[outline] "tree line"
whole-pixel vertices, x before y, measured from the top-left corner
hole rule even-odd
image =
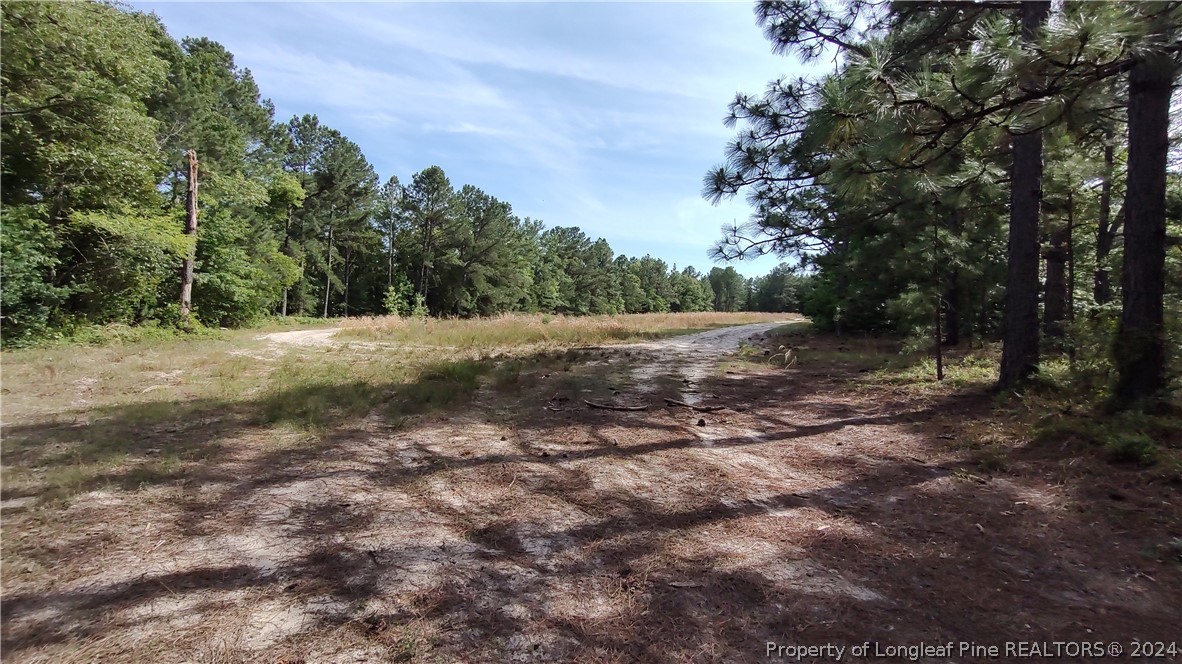
[[[768,252],[799,256],[815,274],[804,309],[816,322],[837,330],[895,330],[927,339],[934,351],[973,340],[1001,339],[1000,386],[1016,387],[1035,375],[1046,356],[1064,352],[1072,361],[1115,373],[1111,403],[1125,407],[1153,400],[1169,390],[1177,357],[1182,279],[1182,177],[1167,157],[1178,144],[1177,125],[1171,134],[1171,102],[1180,69],[1182,2],[1127,3],[1016,1],[955,2],[856,0],[813,2],[788,0],[757,3],[756,16],[774,50],[810,60],[833,57],[838,64],[828,76],[772,81],[762,95],[739,94],[730,106],[728,125],[740,128],[721,165],[705,176],[706,198],[716,200],[743,192],[758,210],[751,223],[729,229],[715,251],[727,259]]]
[[[280,123],[249,72],[221,45],[206,38],[171,39],[157,17],[97,2],[51,3],[3,2],[2,137],[2,327],[5,343],[18,344],[80,325],[113,323],[178,325],[241,326],[268,315],[341,316],[385,313],[472,316],[514,311],[580,314],[716,310],[797,306],[780,273],[776,293],[754,298],[758,284],[725,267],[705,273],[669,265],[657,258],[617,256],[605,239],[592,239],[576,227],[545,227],[541,221],[515,215],[510,205],[470,185],[454,186],[440,167],[430,166],[403,182],[394,176],[382,184],[359,146],[309,113]],[[196,155],[197,232],[185,233],[190,180],[190,150]],[[192,312],[181,306],[182,262],[193,258]]]

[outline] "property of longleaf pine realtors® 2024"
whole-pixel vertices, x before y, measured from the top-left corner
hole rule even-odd
[[[832,644],[814,645],[782,645],[769,641],[766,645],[766,656],[798,660],[819,658],[841,661],[848,651],[849,658],[875,657],[911,661],[932,657],[1062,657],[1099,657],[1120,655],[1124,648],[1118,643],[1071,641],[1039,642],[1006,642],[1001,645],[967,642],[950,642],[939,644],[894,645],[869,642],[850,646]]]

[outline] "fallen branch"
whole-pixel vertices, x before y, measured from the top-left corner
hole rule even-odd
[[[720,411],[726,409],[726,406],[698,406],[674,399],[664,398],[668,405],[675,406],[679,406],[691,409],[698,412],[703,412],[707,413]]]
[[[587,406],[592,408],[619,411],[640,411],[647,410],[648,404],[633,406],[622,406],[607,404],[596,403],[588,400],[584,400]]]

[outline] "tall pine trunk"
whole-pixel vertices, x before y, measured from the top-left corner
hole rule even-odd
[[[1111,225],[1111,210],[1112,180],[1115,158],[1111,134],[1108,134],[1104,151],[1104,168],[1102,172],[1101,191],[1099,205],[1099,216],[1096,241],[1096,264],[1094,276],[1093,295],[1096,304],[1104,304],[1111,300],[1111,286],[1107,261],[1115,239],[1115,227]]]
[[[345,276],[344,280],[343,299],[343,315],[348,318],[349,312],[348,308],[349,298],[349,294],[350,276],[352,264],[352,247],[350,246],[346,251],[344,267],[344,272]]]
[[[291,256],[290,245],[290,232],[292,217],[292,208],[289,206],[285,222],[284,233],[283,254]],[[290,286],[285,286],[283,290],[283,294],[281,314],[285,318],[288,314],[288,303]]]
[[[849,239],[850,235],[848,227],[843,223],[839,223],[839,239],[835,249],[844,258],[838,263],[839,267],[837,281],[837,306],[834,317],[834,335],[841,337],[845,329],[846,302],[849,292],[849,271],[844,257],[849,247]]]
[[[1046,264],[1046,275],[1044,287],[1044,300],[1043,333],[1049,337],[1061,338],[1063,334],[1063,322],[1066,318],[1067,302],[1067,285],[1066,274],[1068,229],[1064,228],[1055,229],[1051,234],[1049,246],[1044,253]]]
[[[431,261],[431,254],[433,242],[434,224],[433,213],[429,213],[425,221],[422,249],[422,262],[419,282],[419,292],[422,296],[425,303],[428,292],[428,282],[430,277]]]
[[[1074,241],[1075,213],[1075,207],[1073,191],[1069,190],[1067,194],[1067,224],[1065,230],[1067,283],[1066,288],[1066,321],[1075,321],[1075,289],[1076,285]]]
[[[1013,386],[1037,371],[1039,352],[1038,292],[1039,244],[1038,239],[1043,168],[1043,148],[1041,131],[1012,135],[1011,193],[1008,250],[1008,265],[1003,320],[1003,348],[999,385],[1004,388]],[[1050,10],[1050,2],[1043,0],[1024,0],[1022,4],[1022,39],[1028,44],[1034,41]],[[1024,87],[1034,81],[1023,81]]]
[[[387,288],[393,287],[394,248],[393,225],[392,223],[388,238],[387,259]]]
[[[961,299],[961,289],[959,285],[959,270],[953,269],[949,277],[949,282],[946,286],[943,296],[944,326],[944,345],[951,347],[959,346],[960,341],[960,335],[961,319],[960,315]]]
[[[323,318],[327,318],[329,314],[329,310],[331,290],[332,254],[333,228],[330,222],[328,230],[328,240],[325,269],[326,275],[325,294],[323,314]]]
[[[946,346],[954,347],[960,344],[960,338],[961,318],[960,313],[962,296],[959,267],[951,267],[943,291],[944,334],[943,342]],[[954,237],[961,238],[963,230],[963,212],[959,209],[954,209],[950,217],[950,231]]]
[[[934,332],[933,337],[934,343],[936,378],[941,382],[944,378],[942,325],[943,305],[940,278],[940,257],[938,235],[938,227],[932,226],[932,263],[933,285],[935,294],[934,319]]]
[[[1124,250],[1121,279],[1122,293],[1122,311],[1114,350],[1118,374],[1114,400],[1118,406],[1129,406],[1158,394],[1166,385],[1164,311],[1165,214],[1167,152],[1169,143],[1169,115],[1172,86],[1178,70],[1175,62],[1168,56],[1151,52],[1136,62],[1129,75],[1128,139],[1128,172],[1124,210]],[[1160,29],[1156,36],[1165,43],[1166,29]]]

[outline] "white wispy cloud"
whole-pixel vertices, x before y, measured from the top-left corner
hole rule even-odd
[[[433,163],[444,167],[455,183],[472,183],[512,203],[519,214],[541,218],[551,225],[579,225],[591,236],[604,236],[619,250],[657,255],[673,263],[706,266],[706,250],[718,239],[721,224],[745,220],[751,211],[741,199],[714,208],[698,196],[702,174],[720,159],[730,132],[720,121],[735,91],[759,92],[768,81],[793,68],[790,60],[771,56],[747,5],[579,4],[224,4],[212,13],[203,5],[137,3],[158,11],[174,35],[205,35],[224,43],[254,75],[264,95],[273,98],[281,115],[313,113],[360,144],[383,178],[396,174],[402,179]]]
[[[472,64],[497,66],[520,71],[566,77],[633,91],[679,97],[691,97],[717,103],[719,90],[728,87],[717,75],[731,64],[730,53],[753,55],[746,40],[723,41],[725,33],[736,27],[738,14],[713,14],[728,20],[710,25],[710,30],[699,33],[692,44],[683,40],[661,39],[680,28],[697,29],[704,27],[680,20],[676,13],[662,12],[661,23],[646,23],[642,17],[622,24],[621,33],[602,35],[603,48],[593,53],[581,52],[573,45],[556,40],[543,31],[515,30],[511,23],[492,26],[477,21],[463,22],[461,12],[423,11],[423,6],[398,6],[395,11],[380,5],[338,5],[325,3],[304,6],[305,11],[314,16],[343,25],[387,47],[398,47]],[[552,6],[544,10],[563,16],[576,16],[586,8]],[[606,11],[621,14],[645,9],[637,6],[619,5]],[[685,66],[685,54],[698,53],[693,69]],[[681,7],[682,11],[711,11],[709,7]],[[645,58],[655,50],[661,50],[667,57]],[[597,24],[583,27],[589,33],[597,30]]]

